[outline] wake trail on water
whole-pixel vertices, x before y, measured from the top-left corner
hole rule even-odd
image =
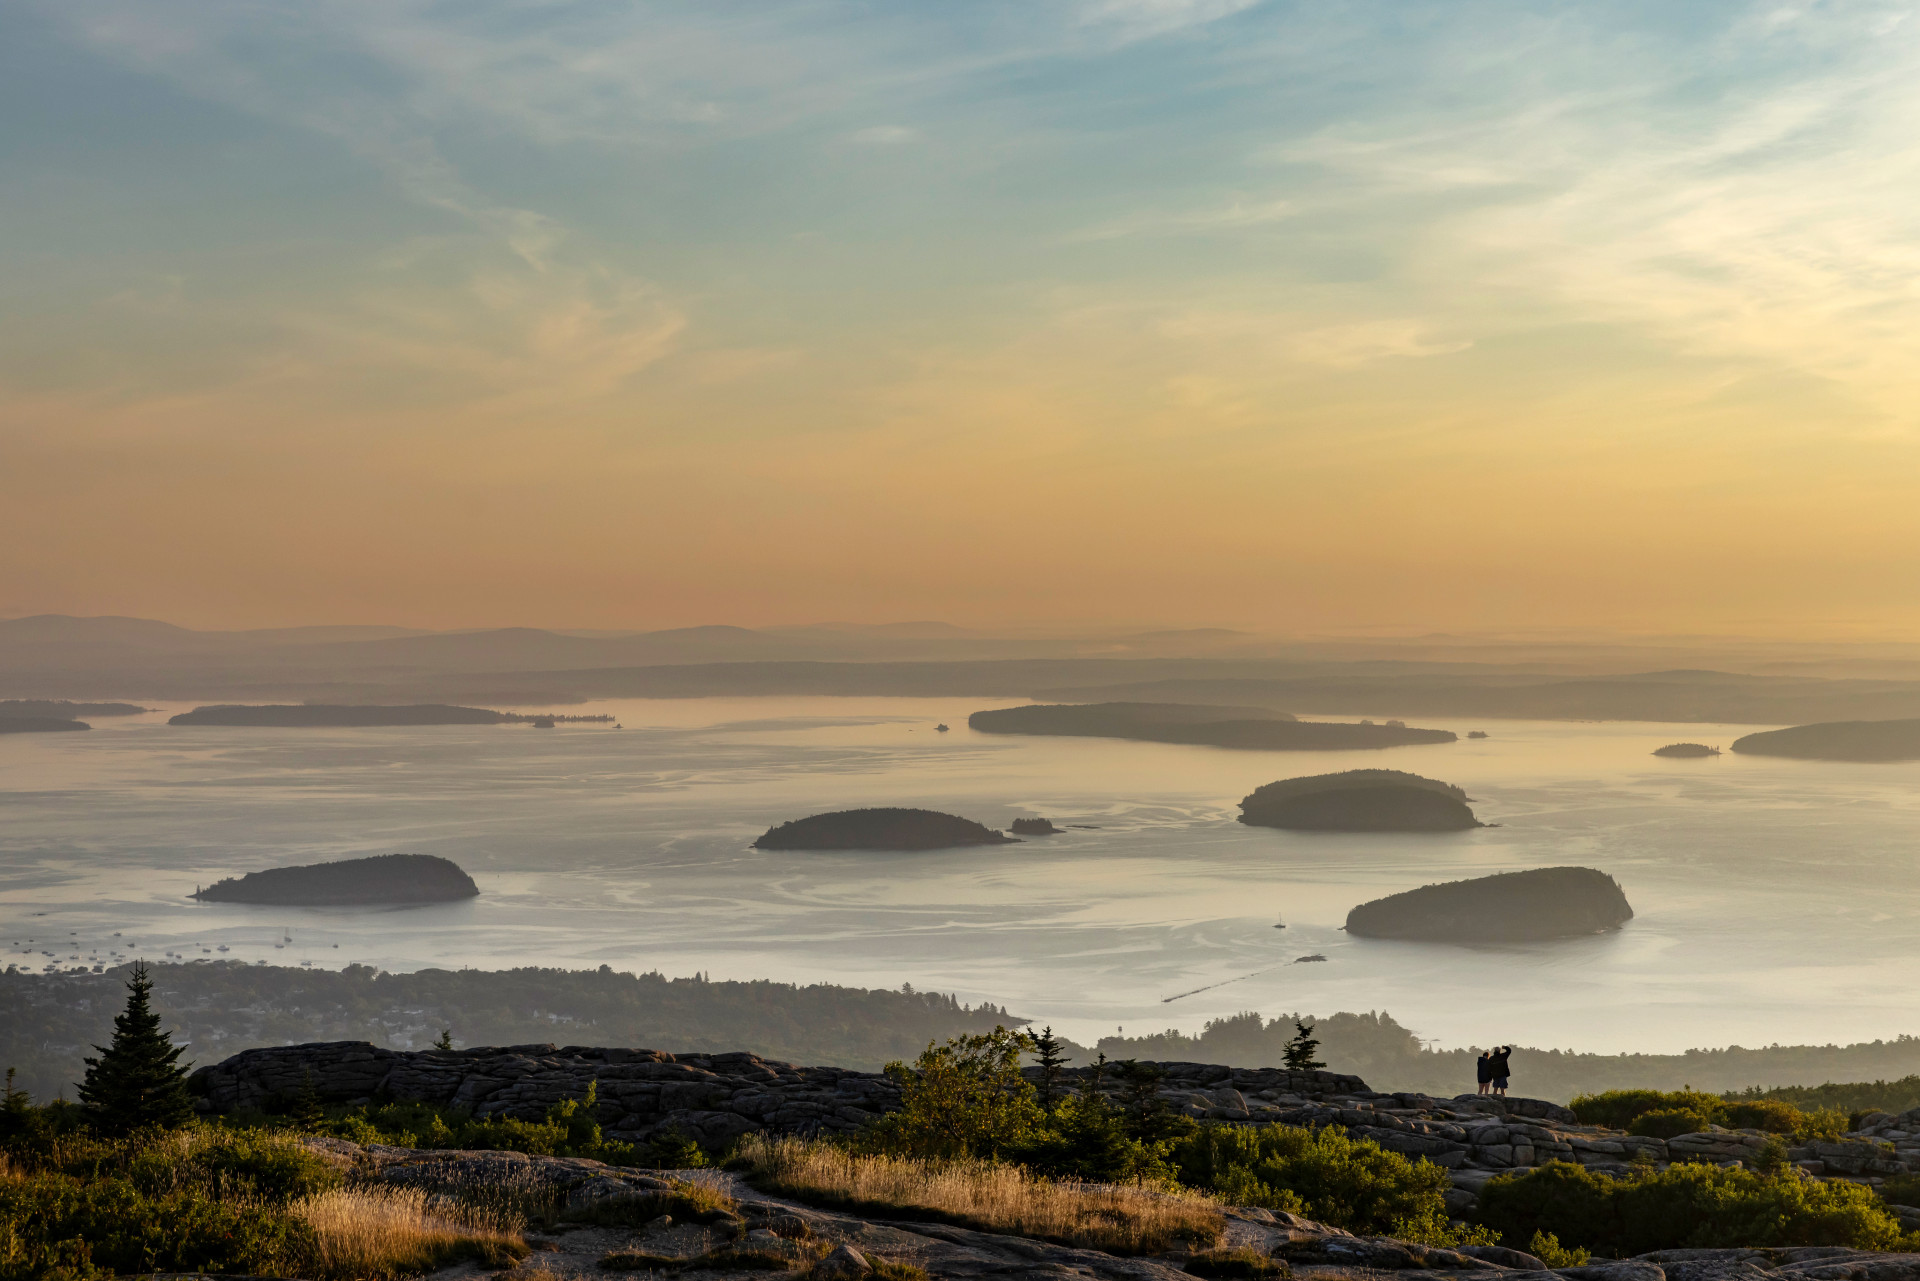
[[[1246,974],[1206,985],[1162,999],[1161,1003],[1166,1004],[1193,995],[1272,972],[1293,962],[1283,962],[1283,963]]]

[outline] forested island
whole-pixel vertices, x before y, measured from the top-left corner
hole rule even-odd
[[[1738,738],[1730,747],[1736,753],[1814,760],[1858,762],[1890,762],[1920,759],[1920,719],[1823,722],[1754,733]]]
[[[969,716],[969,728],[985,733],[1102,737],[1140,741],[1261,750],[1346,750],[1454,742],[1457,736],[1450,731],[1410,728],[1395,721],[1380,725],[1370,723],[1302,722],[1285,713],[1256,708],[1186,704],[1120,702],[1092,704],[1037,704],[978,712]]]
[[[0,715],[0,734],[86,731],[92,728],[90,724],[75,719],[63,717]]]
[[[371,727],[510,724],[527,723],[552,727],[553,722],[613,722],[612,715],[557,715],[546,713],[508,713],[488,709],[437,704],[381,705],[298,704],[294,705],[212,705],[173,716],[167,723],[178,726],[288,727],[354,728]]]
[[[1465,792],[1456,786],[1398,770],[1364,769],[1277,781],[1258,788],[1241,801],[1240,823],[1302,831],[1386,832],[1440,832],[1464,830],[1482,826],[1468,806]]]
[[[404,906],[456,901],[478,896],[479,890],[469,875],[454,863],[437,855],[391,854],[326,863],[269,869],[222,880],[193,894],[199,901],[299,906]]]
[[[1016,818],[1010,825],[1011,832],[1016,836],[1035,836],[1059,834],[1064,831],[1045,818]]]
[[[825,813],[787,822],[771,828],[753,843],[754,848],[774,850],[856,850],[911,851],[1015,843],[1014,839],[971,820],[926,809],[881,807]]]
[[[1356,936],[1470,944],[1545,940],[1590,934],[1619,928],[1634,916],[1619,884],[1610,876],[1591,868],[1555,867],[1508,873],[1423,887],[1364,903],[1350,911],[1344,929]]]
[[[134,704],[115,702],[75,702],[67,700],[41,699],[0,699],[0,718],[44,717],[73,720],[84,717],[117,717],[144,714],[148,709]]]
[[[1696,743],[1675,743],[1656,749],[1652,754],[1659,757],[1680,758],[1701,758],[1721,755],[1719,748]]]

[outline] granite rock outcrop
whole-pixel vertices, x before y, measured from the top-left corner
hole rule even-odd
[[[561,1100],[582,1098],[597,1083],[600,1122],[609,1138],[639,1143],[674,1131],[713,1145],[755,1131],[808,1135],[849,1133],[898,1105],[898,1089],[884,1074],[786,1064],[746,1053],[676,1054],[648,1050],[536,1045],[444,1051],[394,1051],[355,1041],[254,1049],[194,1072],[190,1084],[209,1113],[280,1106],[296,1098],[309,1078],[322,1102],[340,1103],[387,1098],[468,1107],[476,1116],[538,1119]],[[1454,1186],[1448,1208],[1458,1215],[1472,1208],[1484,1183],[1504,1173],[1563,1160],[1616,1176],[1649,1162],[1658,1167],[1677,1160],[1754,1163],[1775,1137],[1759,1130],[1713,1129],[1663,1140],[1581,1123],[1567,1107],[1539,1099],[1374,1091],[1359,1077],[1343,1073],[1161,1062],[1160,1097],[1176,1112],[1200,1120],[1339,1127],[1352,1136],[1447,1169]],[[1789,1147],[1786,1157],[1812,1176],[1874,1181],[1920,1170],[1919,1108],[1900,1115],[1869,1113],[1857,1132]],[[1067,1088],[1080,1088],[1091,1070],[1079,1067],[1062,1073]],[[1108,1072],[1102,1086],[1118,1100],[1124,1085]]]
[[[640,1275],[662,1257],[688,1257],[737,1240],[767,1251],[841,1260],[832,1273],[847,1281],[874,1274],[876,1262],[920,1269],[936,1281],[1190,1281],[1186,1246],[1161,1256],[1127,1257],[1042,1240],[881,1214],[829,1210],[758,1191],[735,1174],[714,1171],[640,1172],[583,1160],[507,1153],[420,1151],[312,1137],[304,1142],[364,1180],[456,1195],[509,1182],[524,1194],[541,1190],[568,1225],[536,1243],[557,1275]],[[1920,1281],[1920,1255],[1817,1246],[1752,1249],[1674,1249],[1553,1269],[1525,1251],[1495,1246],[1437,1247],[1389,1237],[1364,1237],[1290,1213],[1226,1206],[1221,1246],[1284,1261],[1297,1281],[1340,1281],[1415,1270],[1430,1281],[1453,1277],[1465,1281]],[[660,1217],[639,1228],[613,1231],[591,1227],[599,1209],[672,1190],[678,1177],[698,1179],[736,1199],[698,1225]]]

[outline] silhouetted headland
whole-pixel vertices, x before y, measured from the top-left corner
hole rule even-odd
[[[168,724],[179,726],[205,725],[249,727],[310,727],[339,728],[530,723],[550,728],[553,722],[612,722],[612,715],[561,716],[549,714],[524,714],[439,704],[373,705],[302,704],[298,705],[218,705],[202,707],[171,717]]]
[[[1016,818],[1010,825],[1011,832],[1016,836],[1034,836],[1060,834],[1063,830],[1045,818]]]
[[[411,905],[455,901],[477,896],[480,891],[469,875],[454,863],[437,855],[391,854],[326,863],[270,869],[222,880],[193,894],[200,901],[305,906],[378,905]]]
[[[91,726],[85,722],[68,717],[0,715],[0,734],[76,731],[90,730]]]
[[[1661,757],[1696,758],[1721,755],[1719,748],[1696,743],[1676,743],[1667,745],[1655,750],[1652,754]]]
[[[1730,747],[1736,753],[1814,760],[1865,762],[1887,762],[1920,759],[1920,719],[1899,719],[1895,720],[1843,721],[1810,724],[1750,734],[1737,739]]]
[[[1365,769],[1277,781],[1260,787],[1241,801],[1241,823],[1294,830],[1369,832],[1433,832],[1456,831],[1482,826],[1467,804],[1465,793],[1457,786],[1396,770]]]
[[[1605,873],[1582,867],[1552,867],[1431,885],[1368,902],[1351,909],[1345,927],[1348,933],[1359,936],[1459,943],[1463,944],[1541,940],[1590,934],[1619,928],[1634,915],[1618,883]]]
[[[1457,736],[1449,731],[1409,728],[1401,724],[1299,722],[1286,713],[1256,708],[1187,704],[1122,702],[1093,704],[1039,704],[978,712],[969,717],[969,726],[976,731],[1009,734],[1106,737],[1130,740],[1260,750],[1342,750],[1453,742]]]
[[[139,705],[119,702],[75,702],[67,700],[27,699],[0,700],[0,718],[56,718],[72,720],[84,717],[109,717],[138,715],[150,710]]]
[[[1012,838],[971,820],[924,809],[883,807],[825,813],[787,822],[770,829],[754,843],[754,848],[782,850],[888,850],[905,851],[1016,843]]]

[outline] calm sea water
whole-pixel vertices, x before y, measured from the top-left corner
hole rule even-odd
[[[595,704],[625,726],[328,730],[168,728],[165,711],[78,734],[0,737],[0,963],[70,967],[121,952],[393,969],[541,964],[940,990],[1001,1003],[1080,1039],[1201,1024],[1240,1010],[1385,1010],[1440,1046],[1508,1041],[1600,1051],[1858,1040],[1920,1031],[1920,765],[1843,765],[1733,757],[1671,762],[1648,753],[1676,739],[1725,744],[1753,727],[1422,721],[1491,738],[1367,753],[1270,753],[1092,740],[990,737],[966,729],[975,700],[746,699]],[[1595,866],[1617,877],[1639,915],[1619,934],[1527,947],[1438,946],[1350,939],[1337,928],[1355,903],[1424,883],[1556,863]],[[1268,780],[1359,766],[1397,767],[1464,785],[1490,829],[1451,835],[1308,835],[1249,828],[1234,822],[1238,798]],[[484,892],[468,904],[380,912],[198,905],[187,898],[197,884],[264,867],[383,852],[443,854],[467,868]],[[1030,813],[1082,828],[1012,846],[915,854],[757,852],[748,843],[775,821],[872,803],[923,805],[1001,826]]]

